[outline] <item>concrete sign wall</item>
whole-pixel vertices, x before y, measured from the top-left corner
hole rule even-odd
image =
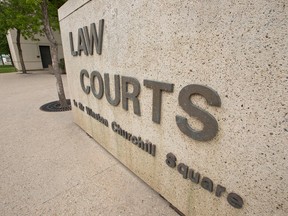
[[[287,70],[288,36],[288,11],[285,1],[193,1],[189,0],[175,1],[138,1],[70,0],[59,10],[62,40],[75,122],[121,162],[186,215],[288,215],[288,209],[288,145],[288,113],[287,108],[288,94],[287,90],[288,78]]]

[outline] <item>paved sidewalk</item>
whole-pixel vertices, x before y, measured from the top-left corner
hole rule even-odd
[[[178,214],[171,209],[168,203],[116,160],[74,123],[71,112],[48,113],[39,110],[40,105],[57,100],[56,85],[54,76],[46,72],[40,71],[25,75],[17,73],[7,74],[0,74],[0,173],[0,216],[21,215],[94,215],[112,216],[117,215],[154,216],[177,216]],[[64,74],[63,79],[67,91],[66,77]]]

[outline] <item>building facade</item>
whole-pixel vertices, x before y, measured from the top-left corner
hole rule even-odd
[[[37,35],[34,37],[38,40],[25,39],[22,35],[20,41],[23,54],[24,63],[25,63],[26,70],[37,70],[48,69],[50,64],[52,64],[50,46],[48,39],[44,36]],[[20,62],[19,53],[17,47],[16,41],[17,31],[13,29],[8,31],[7,38],[10,50],[14,64],[18,71],[22,70]],[[61,37],[59,32],[54,32],[54,36],[58,43],[58,53],[59,59],[63,58],[63,51],[62,46]]]

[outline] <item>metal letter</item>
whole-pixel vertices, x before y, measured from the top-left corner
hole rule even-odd
[[[73,100],[74,106],[78,107],[78,103],[74,100],[76,99]]]
[[[89,78],[89,74],[88,74],[87,70],[83,69],[82,71],[81,69],[80,76],[80,83],[83,91],[88,95],[90,92],[90,88],[89,86],[85,87],[84,82],[84,75],[88,78]]]
[[[174,168],[176,167],[176,163],[177,159],[176,156],[172,153],[168,153],[166,156],[166,163],[169,167]]]
[[[193,169],[189,169],[188,176],[191,181],[197,184],[199,183],[200,178],[200,174],[197,172],[196,174]]]
[[[101,99],[103,97],[104,91],[103,80],[101,74],[97,71],[93,71],[90,75],[90,81],[91,89],[93,94],[97,99]],[[96,92],[95,83],[95,77],[97,77],[99,86],[99,91],[98,93]]]
[[[224,193],[226,190],[226,188],[220,185],[217,185],[215,195],[218,197],[220,197],[223,191]]]
[[[201,186],[205,189],[211,192],[213,191],[213,181],[210,179],[206,177],[203,177],[202,181],[201,182]]]
[[[71,52],[72,56],[77,56],[78,54],[78,52],[76,51],[74,51],[74,47],[73,38],[72,32],[69,32],[70,47]]]
[[[162,91],[173,92],[173,90],[174,84],[165,83],[163,82],[159,82],[148,80],[144,80],[144,86],[148,87],[146,88],[150,88],[153,90],[153,94],[152,117],[152,121],[156,123],[160,124],[161,114],[162,95]]]
[[[82,28],[79,28],[78,31],[78,53],[80,57],[81,55],[81,51],[84,51],[85,55],[88,55],[88,52],[84,36]]]
[[[116,132],[118,131],[118,127],[119,127],[116,122],[113,121],[112,124],[112,129],[115,133]]]
[[[227,199],[228,203],[234,207],[239,209],[242,208],[243,204],[243,199],[238,195],[234,193],[229,193],[227,197]]]
[[[138,137],[138,147],[144,149],[144,143],[141,138],[142,137]]]
[[[86,106],[86,113],[90,116],[92,116],[92,109]]]
[[[218,131],[218,125],[217,121],[211,114],[204,110],[193,104],[190,99],[193,94],[198,94],[204,97],[209,105],[219,107],[221,106],[221,100],[217,92],[212,89],[205,86],[194,84],[196,85],[189,85],[183,88],[180,92],[178,98],[179,104],[189,115],[194,117],[203,123],[204,127],[202,131],[198,131],[190,127],[188,123],[186,118],[176,115],[176,121],[177,125],[182,132],[193,139],[200,141],[206,141],[210,140],[215,137]]]
[[[104,75],[105,89],[105,95],[107,100],[111,105],[116,106],[120,103],[120,76],[118,75],[114,75],[115,92],[115,97],[114,101],[111,97],[110,92],[110,83],[109,74],[105,73]]]
[[[138,98],[137,98],[140,93],[140,84],[137,79],[130,77],[123,76],[121,77],[122,81],[122,105],[123,109],[128,110],[128,99],[132,100],[133,104],[134,113],[139,116],[141,115],[139,102]],[[128,84],[131,84],[133,87],[133,92],[131,93],[128,92]]]
[[[90,55],[93,55],[93,46],[95,43],[95,46],[97,54],[101,55],[102,51],[103,36],[104,24],[104,19],[100,19],[102,20],[99,20],[99,27],[98,29],[99,37],[97,36],[97,32],[95,23],[91,23],[90,26],[90,38],[89,35],[88,28],[86,25],[84,28],[83,27],[86,40],[87,48],[88,46],[88,51]]]
[[[156,155],[156,145],[152,144],[152,146],[151,155],[154,156]]]
[[[186,179],[187,179],[188,170],[188,166],[184,165],[186,164],[180,163],[177,167],[178,172],[181,174],[182,174],[183,178]]]
[[[138,144],[138,140],[137,137],[133,136],[132,135],[131,142],[136,145]]]

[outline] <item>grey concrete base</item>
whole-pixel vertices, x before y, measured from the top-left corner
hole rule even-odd
[[[39,107],[48,102],[57,100],[55,78],[46,71],[41,71],[23,75],[19,73],[7,74],[0,74],[0,96],[1,100],[0,117],[0,207],[1,215],[132,215],[172,215],[177,215],[162,198],[103,149],[73,122],[71,112],[51,113],[40,111]],[[66,85],[66,76],[63,76],[65,87]]]

